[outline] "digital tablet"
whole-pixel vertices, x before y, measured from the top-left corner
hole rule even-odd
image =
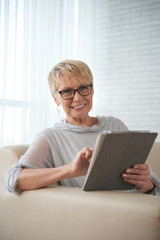
[[[91,160],[89,168],[82,188],[84,191],[99,190],[126,190],[133,189],[134,185],[127,183],[123,180],[122,175],[127,168],[131,168],[136,164],[144,164],[150,151],[155,140],[158,134],[156,132],[146,131],[104,131],[99,133]]]

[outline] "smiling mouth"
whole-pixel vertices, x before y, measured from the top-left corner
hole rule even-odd
[[[79,109],[85,106],[85,104],[83,104],[78,106],[72,107],[71,108],[75,109]]]

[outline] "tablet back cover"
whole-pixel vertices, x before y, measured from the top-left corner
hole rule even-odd
[[[90,166],[84,183],[83,190],[87,191],[96,190],[126,190],[133,189],[134,185],[124,182],[122,175],[125,172],[126,168],[129,168],[136,164],[145,163],[145,162],[155,140],[157,133],[153,132],[135,131],[126,131],[122,132],[104,132],[100,133],[99,139],[99,143],[95,147],[94,152],[98,152],[96,158],[93,153]],[[91,163],[93,159],[94,163]]]

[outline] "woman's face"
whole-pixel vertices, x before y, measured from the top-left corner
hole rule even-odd
[[[56,104],[59,105],[61,104],[65,113],[66,113],[66,120],[70,123],[72,123],[73,120],[77,120],[77,121],[81,120],[82,122],[88,118],[89,118],[89,115],[88,114],[92,107],[93,92],[94,92],[92,88],[91,94],[90,94],[86,96],[81,96],[77,90],[73,98],[68,100],[64,100],[60,94],[57,94],[56,98],[54,97]],[[63,80],[58,87],[57,91],[59,91],[71,89],[77,89],[85,85],[89,85],[89,83],[87,81],[82,83],[77,80],[73,81]]]

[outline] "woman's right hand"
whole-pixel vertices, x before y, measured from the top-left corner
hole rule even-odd
[[[17,189],[21,190],[25,190],[38,189],[49,185],[59,181],[63,179],[76,177],[81,176],[86,174],[88,169],[91,158],[93,151],[93,149],[87,147],[78,152],[77,154],[70,164],[55,168],[50,168],[30,169],[22,169],[19,175],[17,187]]]
[[[77,154],[71,163],[68,165],[70,169],[71,178],[81,176],[86,175],[91,159],[93,152],[93,150],[95,149],[86,147],[84,148],[79,152]]]

